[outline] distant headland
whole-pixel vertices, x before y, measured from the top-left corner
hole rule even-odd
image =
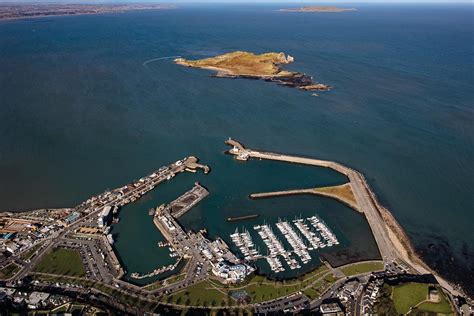
[[[281,69],[281,65],[292,63],[295,58],[282,52],[278,53],[273,52],[258,54],[242,51],[237,51],[209,58],[197,60],[189,60],[182,58],[178,58],[174,60],[176,64],[189,67],[213,70],[217,72],[216,77],[259,79],[277,83],[284,86],[294,87],[306,91],[325,91],[330,89],[330,86],[323,84],[314,82],[311,76],[298,72],[292,72]]]
[[[356,9],[354,8],[343,8],[331,6],[304,6],[306,7],[296,8],[281,9],[278,11],[295,12],[328,12],[326,13],[335,12],[336,12],[356,11]]]
[[[145,10],[168,9],[174,8],[174,6],[161,4],[0,4],[0,20],[8,20],[28,18],[41,17],[56,16],[96,14],[111,13],[121,13],[126,11],[139,10]]]

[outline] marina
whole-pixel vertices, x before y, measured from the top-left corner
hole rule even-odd
[[[248,231],[244,229],[244,231],[240,234],[237,228],[236,231],[232,234],[230,236],[235,245],[239,248],[240,252],[244,255],[244,259],[248,261],[253,261],[263,257],[256,248]]]
[[[267,249],[267,255],[262,255],[257,248],[248,229],[243,228],[241,233],[237,227],[234,233],[230,234],[231,239],[234,244],[241,252],[245,261],[255,261],[262,258],[266,260],[270,266],[271,271],[275,273],[285,272],[285,268],[281,260],[281,256],[291,270],[300,269],[302,264],[308,264],[312,259],[310,252],[339,244],[337,237],[317,215],[305,218],[300,218],[290,221],[279,219],[275,224],[278,230],[283,236],[291,247],[291,250],[287,250],[283,244],[278,238],[273,231],[270,224],[255,225],[253,228],[261,238]]]
[[[313,227],[315,227],[322,237],[326,242],[325,246],[331,247],[331,246],[340,244],[337,238],[333,232],[316,216],[311,216],[313,217],[308,218],[309,222],[311,223]]]
[[[309,227],[308,226],[303,219],[297,219],[293,220],[293,222],[298,229],[309,242],[311,246],[311,247],[307,248],[310,250],[314,250],[320,248],[321,248],[325,245],[321,242],[321,240],[314,232],[310,231]]]
[[[286,271],[278,256],[282,256],[290,267],[297,264],[294,259],[290,257],[290,253],[286,251],[281,242],[277,238],[268,224],[260,225],[254,226],[254,228],[258,233],[267,247],[269,252],[269,253],[265,258],[269,264],[272,271],[276,273]]]
[[[279,220],[276,224],[277,227],[284,236],[293,249],[293,251],[300,259],[304,264],[308,263],[311,259],[311,256],[310,256],[306,246],[301,238],[297,234],[295,231],[287,221],[281,221]]]

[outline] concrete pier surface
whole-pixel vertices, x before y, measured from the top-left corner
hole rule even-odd
[[[359,207],[352,192],[350,182],[342,185],[327,187],[322,187],[303,189],[286,190],[280,191],[268,192],[256,193],[250,194],[249,198],[255,199],[259,199],[276,197],[285,196],[305,194],[310,194],[323,196],[335,199],[362,213],[364,212],[359,209]]]
[[[171,215],[175,218],[179,218],[183,215],[204,198],[209,195],[209,191],[198,183],[195,183],[195,186],[190,190],[185,193],[175,200],[170,203],[169,206]]]
[[[395,261],[403,261],[407,263],[420,274],[433,274],[436,278],[441,286],[453,295],[462,295],[456,288],[441,277],[424,263],[418,256],[407,235],[391,213],[378,202],[375,195],[370,188],[363,174],[351,168],[336,162],[305,157],[301,157],[269,152],[253,150],[245,147],[243,144],[230,138],[224,142],[232,147],[228,152],[236,157],[237,160],[245,161],[252,158],[271,160],[329,168],[345,175],[349,180],[350,187],[355,199],[355,209],[360,211],[365,215],[373,234],[384,262],[385,264]],[[314,193],[303,189],[303,193]],[[279,192],[282,195],[289,195],[284,193]],[[302,190],[296,190],[296,194]]]

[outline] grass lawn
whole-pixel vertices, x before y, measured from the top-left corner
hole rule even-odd
[[[315,290],[312,288],[310,288],[308,289],[304,291],[303,290],[303,294],[305,294],[308,298],[313,299],[317,297],[318,295],[319,297],[319,293]]]
[[[245,289],[252,298],[252,303],[256,303],[273,299],[283,296],[285,296],[298,291],[301,287],[301,285],[297,283],[290,283],[289,285],[283,284],[279,284],[274,282],[269,284],[265,283],[256,283],[248,285]]]
[[[392,297],[396,309],[399,314],[406,314],[410,309],[412,307],[427,299],[429,284],[415,283],[411,282],[397,286],[395,286],[393,290]]]
[[[355,264],[345,267],[341,268],[341,270],[346,276],[350,276],[362,273],[365,273],[373,271],[380,271],[384,269],[384,266],[382,262],[362,262],[364,263]]]
[[[165,300],[167,302],[178,304],[194,306],[222,306],[222,304],[232,304],[233,300],[227,295],[215,289],[212,284],[207,281],[204,281],[199,283],[192,285],[179,292],[173,294],[166,297]]]
[[[0,271],[0,279],[8,279],[14,276],[20,269],[21,268],[17,265],[13,263],[10,263],[10,264],[6,266],[1,270]]]
[[[346,183],[346,184],[336,186],[315,188],[314,191],[316,192],[320,192],[328,194],[332,196],[340,199],[351,205],[356,205],[357,203],[351,188],[350,183]]]
[[[449,302],[440,289],[439,290],[440,297],[441,299],[439,303],[429,302],[422,302],[428,299],[429,284],[417,283],[412,282],[394,287],[392,296],[397,312],[401,314],[407,313],[411,307],[418,305],[416,309],[420,311],[445,314],[449,314],[453,313]]]
[[[74,276],[80,277],[85,275],[85,270],[79,252],[76,250],[67,249],[63,248],[55,248],[49,253],[43,256],[43,257],[34,270],[38,272],[61,275]]]

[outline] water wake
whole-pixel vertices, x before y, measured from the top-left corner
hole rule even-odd
[[[147,65],[147,64],[157,61],[161,60],[170,59],[180,58],[182,56],[164,56],[166,57],[161,57],[148,60],[142,63],[144,64],[142,64],[145,68]]]

